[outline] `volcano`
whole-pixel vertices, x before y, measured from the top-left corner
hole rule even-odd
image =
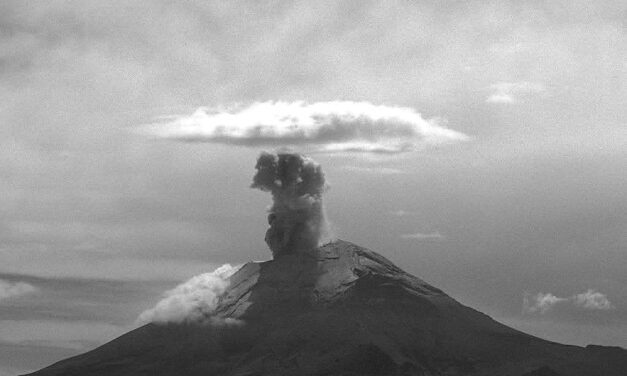
[[[338,240],[305,252],[283,254],[272,261],[247,263],[231,276],[229,288],[221,295],[209,323],[147,324],[87,353],[65,360],[31,374],[35,376],[218,375],[236,376],[271,375],[323,375],[327,376],[370,375],[583,376],[627,376],[627,349],[597,346],[577,347],[550,342],[512,329],[471,308],[462,305],[437,288],[405,272],[377,253],[346,241]]]

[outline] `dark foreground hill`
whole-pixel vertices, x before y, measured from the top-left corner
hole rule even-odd
[[[92,351],[60,362],[32,374],[37,376],[210,375],[328,375],[411,375],[578,376],[627,376],[627,350],[591,345],[585,348],[554,343],[531,336],[505,326],[477,311],[462,305],[438,289],[403,271],[378,254],[348,242],[336,241],[305,254],[283,256],[271,261],[247,264],[231,277],[231,286],[222,297],[211,325],[186,324],[146,325],[124,335]]]

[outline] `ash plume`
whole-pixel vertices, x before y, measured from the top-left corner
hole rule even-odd
[[[308,157],[295,153],[283,153],[273,154],[264,152],[259,156],[256,166],[256,170],[251,187],[272,193],[273,204],[269,211],[268,220],[270,226],[266,233],[265,240],[275,258],[284,254],[301,252],[318,246],[329,240],[329,226],[326,220],[322,197],[326,187],[325,178],[320,165]]]

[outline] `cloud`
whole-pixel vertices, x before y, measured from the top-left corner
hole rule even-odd
[[[406,172],[398,168],[383,167],[372,167],[350,166],[343,166],[342,170],[350,171],[360,173],[370,173],[386,175],[394,175],[403,174]]]
[[[201,272],[216,265],[206,264],[195,259],[152,257],[147,257],[142,255],[120,256],[120,253],[102,251],[98,252],[70,248],[62,249],[46,244],[27,244],[4,247],[0,243],[0,259],[4,260],[0,266],[0,272],[10,274],[23,274],[41,277],[62,277],[113,280],[132,280],[155,281],[160,280],[179,281],[189,275]],[[164,242],[169,239],[163,232],[156,231],[153,237]],[[135,224],[133,228],[137,230],[139,226]]]
[[[398,209],[400,210],[393,211],[389,214],[400,217],[406,216],[410,216],[415,214],[415,213],[411,211],[407,211],[402,209]]]
[[[38,290],[35,286],[24,282],[12,282],[0,279],[0,301],[10,298],[24,295],[32,293]]]
[[[229,287],[229,277],[235,273],[240,267],[228,264],[224,264],[212,272],[202,274],[194,277],[172,289],[164,293],[164,298],[160,301],[152,308],[142,312],[138,318],[138,322],[151,322],[160,323],[175,322],[177,323],[191,321],[198,322],[214,322],[215,320],[212,315],[217,305],[219,296]]]
[[[523,299],[523,311],[527,313],[538,313],[543,314],[547,312],[553,308],[556,304],[567,301],[569,300],[566,298],[561,298],[554,295],[550,293],[543,293],[541,292],[535,295],[528,294],[526,293]]]
[[[438,232],[433,232],[431,233],[419,233],[405,234],[401,235],[401,238],[406,239],[427,240],[433,240],[444,239],[444,236]]]
[[[440,125],[436,119],[426,120],[412,108],[380,105],[364,102],[340,101],[307,103],[303,101],[287,102],[256,102],[248,106],[239,106],[228,108],[200,108],[190,115],[175,116],[141,127],[142,131],[163,138],[191,142],[207,142],[251,146],[309,146],[313,152],[326,152],[398,153],[416,150],[421,147],[452,143],[467,140],[468,136]]]
[[[590,289],[585,292],[580,294],[575,295],[572,299],[573,299],[574,304],[583,308],[593,310],[607,310],[613,308],[613,306],[605,294],[603,294],[592,289]]]
[[[545,87],[542,83],[522,81],[523,82],[499,82],[490,86],[492,93],[485,101],[489,103],[498,103],[502,104],[507,103],[512,103],[517,100],[517,96],[543,92],[547,89]]]
[[[523,312],[528,313],[537,313],[544,314],[551,310],[555,305],[565,303],[570,303],[576,307],[591,310],[608,310],[614,307],[613,306],[605,294],[590,289],[583,293],[577,294],[567,298],[558,297],[550,293],[540,293],[533,295],[526,292],[523,298]]]
[[[489,96],[486,100],[486,102],[491,103],[513,103],[514,101],[512,95],[505,93],[494,93]]]
[[[9,343],[20,344],[26,346],[41,346],[84,350],[88,347],[92,347],[106,340],[113,339],[130,328],[107,323],[94,321],[41,320],[0,320],[0,337],[4,343]]]

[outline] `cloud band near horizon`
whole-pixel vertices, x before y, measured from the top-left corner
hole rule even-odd
[[[545,314],[555,306],[562,303],[571,303],[576,307],[588,310],[599,310],[603,311],[615,308],[606,295],[593,289],[588,289],[587,291],[570,297],[559,297],[551,293],[539,293],[534,295],[526,293],[523,299],[523,313],[536,313]]]
[[[285,102],[256,102],[248,106],[240,106],[228,108],[200,108],[190,115],[168,117],[164,120],[143,126],[142,131],[160,138],[170,139],[188,142],[202,142],[249,146],[297,146],[306,147],[315,152],[325,152],[398,153],[412,151],[425,147],[459,142],[469,139],[467,135],[443,126],[435,119],[425,119],[414,108],[381,105],[377,105],[367,102],[338,101],[307,103],[303,101]]]

